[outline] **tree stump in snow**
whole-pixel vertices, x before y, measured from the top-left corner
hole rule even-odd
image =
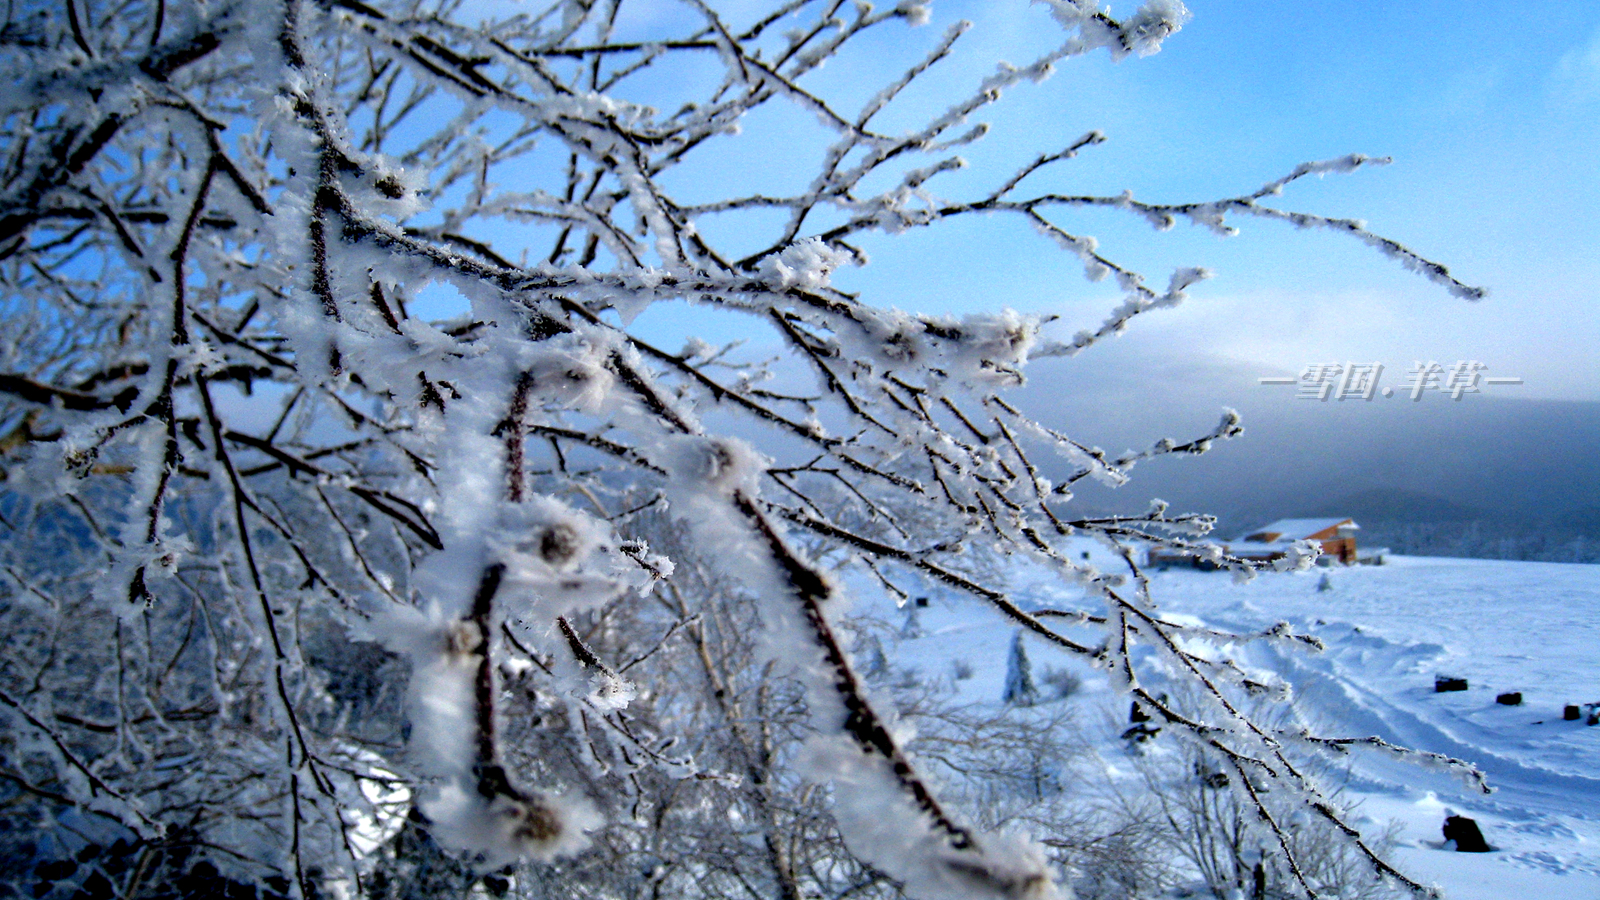
[[[1452,815],[1446,818],[1442,830],[1446,841],[1454,841],[1456,852],[1489,852],[1491,849],[1485,840],[1480,829],[1475,820],[1464,816]]]
[[[1468,683],[1467,679],[1440,675],[1442,676],[1436,676],[1435,685],[1435,692],[1449,692],[1464,691],[1468,690]]]

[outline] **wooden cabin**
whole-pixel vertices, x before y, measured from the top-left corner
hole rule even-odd
[[[1350,565],[1357,563],[1356,531],[1360,528],[1351,518],[1321,518],[1281,519],[1246,534],[1238,540],[1227,545],[1227,552],[1240,558],[1256,560],[1276,559],[1284,555],[1288,545],[1298,541],[1310,541],[1319,545],[1324,559]]]
[[[1322,555],[1318,562],[1354,565],[1359,561],[1355,533],[1360,528],[1351,518],[1323,518],[1282,519],[1248,533],[1222,546],[1223,552],[1234,557],[1258,562],[1271,561],[1285,556],[1290,545],[1305,539],[1319,545]],[[1157,567],[1183,565],[1203,569],[1215,569],[1219,566],[1210,560],[1187,551],[1153,548],[1148,551],[1147,564]]]

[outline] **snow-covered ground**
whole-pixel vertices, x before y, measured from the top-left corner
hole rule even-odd
[[[1401,825],[1394,860],[1414,877],[1440,885],[1451,900],[1590,900],[1600,899],[1600,728],[1562,719],[1563,705],[1600,702],[1600,566],[1392,556],[1385,566],[1319,569],[1304,574],[1265,576],[1241,587],[1225,573],[1177,569],[1153,574],[1153,593],[1164,610],[1236,630],[1254,630],[1282,619],[1325,640],[1327,651],[1313,655],[1251,644],[1240,661],[1277,670],[1294,686],[1302,713],[1324,734],[1377,735],[1391,742],[1467,759],[1485,770],[1497,790],[1489,796],[1470,791],[1454,776],[1372,755],[1358,755],[1347,792],[1369,819]],[[1002,660],[1013,629],[969,605],[940,600],[921,614],[924,637],[901,642],[899,658],[930,673],[950,672],[960,660],[980,668],[960,683],[963,694],[998,698],[1004,674]],[[1477,819],[1494,853],[1457,853],[1442,846],[1441,826],[1447,809]],[[1017,594],[1050,604],[1077,594],[1023,574]],[[1471,686],[1465,692],[1435,693],[1435,675],[1463,676]],[[1106,691],[1088,683],[1077,702],[1111,704]],[[1516,691],[1524,697],[1520,707],[1497,704],[1496,695]],[[1032,658],[1036,668],[1057,663],[1042,645]]]

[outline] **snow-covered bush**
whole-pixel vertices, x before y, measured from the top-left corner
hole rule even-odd
[[[1348,746],[1242,715],[1238,694],[1279,690],[1206,648],[1244,640],[1315,643],[1284,628],[1223,636],[1163,619],[1129,548],[1135,540],[1202,552],[1243,574],[1251,567],[1200,544],[1211,520],[1154,506],[1142,517],[1074,515],[1071,486],[1085,477],[1119,485],[1143,458],[1200,452],[1240,431],[1231,414],[1210,433],[1114,458],[1006,400],[1031,359],[1079,353],[1147,311],[1176,304],[1205,271],[1183,268],[1157,289],[1068,224],[1081,207],[1129,211],[1162,229],[1183,218],[1226,233],[1233,215],[1347,232],[1465,297],[1478,294],[1432,262],[1358,224],[1271,206],[1295,179],[1382,162],[1358,156],[1307,165],[1237,198],[1174,204],[1031,191],[1031,177],[1104,140],[1097,132],[1045,152],[985,192],[949,198],[935,188],[986,129],[973,118],[1012,87],[1089,53],[1146,56],[1186,21],[1181,3],[1155,0],[1121,21],[1088,0],[1049,0],[1060,45],[1026,66],[1002,66],[909,131],[877,124],[966,32],[892,34],[925,53],[868,98],[829,97],[817,74],[882,48],[871,36],[930,19],[928,6],[790,0],[760,14],[617,0],[567,0],[497,18],[448,0],[72,0],[8,5],[0,35],[0,285],[0,450],[4,455],[0,785],[6,860],[65,860],[91,845],[186,846],[222,877],[308,897],[334,890],[401,896],[395,882],[419,867],[453,885],[501,868],[568,896],[631,896],[670,868],[652,845],[696,846],[702,854],[672,870],[678,892],[740,881],[752,834],[767,835],[757,889],[793,893],[795,859],[835,880],[859,871],[915,898],[1058,896],[1053,837],[975,827],[987,817],[943,801],[903,742],[911,730],[856,672],[843,619],[848,603],[902,602],[937,585],[1019,628],[1035,649],[1089,659],[1170,733],[1211,748],[1293,862],[1291,842],[1248,786],[1268,778],[1305,813],[1344,827],[1298,755]],[[834,285],[842,269],[868,264],[857,240],[986,214],[1022,219],[1123,296],[1102,325],[1058,337],[1043,319],[1000,310],[953,318],[901,312],[915,297],[861,297]],[[797,113],[821,124],[820,161],[800,186],[731,149],[740,127],[787,129]],[[1008,592],[999,560],[1018,554],[1085,588],[1085,609],[1031,611]],[[685,322],[731,319],[782,351],[778,364],[694,338],[677,350]],[[1126,572],[1098,572],[1064,549],[1079,535],[1103,537],[1125,560]],[[1196,684],[1194,709],[1177,709],[1142,686],[1152,665]],[[666,666],[646,680],[653,646],[692,647],[699,672]],[[1039,475],[1038,455],[1062,454],[1077,471],[1054,485]],[[1387,876],[1405,881],[1346,828],[1351,847]],[[728,707],[727,666],[756,697]],[[748,643],[748,664],[712,636]],[[426,847],[427,867],[395,848]]]
[[[1182,861],[1170,871],[1198,883],[1213,896],[1269,900],[1302,896],[1302,883],[1310,886],[1317,896],[1347,900],[1396,900],[1406,895],[1402,885],[1386,880],[1366,864],[1359,849],[1339,840],[1330,823],[1304,809],[1293,795],[1285,796],[1263,781],[1244,792],[1231,789],[1234,775],[1201,745],[1189,744],[1152,748],[1134,759],[1145,790],[1135,793],[1123,789],[1111,813],[1124,830],[1138,831],[1165,848],[1165,858]],[[1311,761],[1325,790],[1336,799],[1347,772],[1325,760]],[[1258,802],[1271,810],[1273,821],[1285,824],[1286,843],[1299,871],[1290,872],[1278,838],[1258,813]],[[1367,823],[1373,845],[1384,852],[1393,846],[1395,826]],[[1258,704],[1252,710],[1259,721],[1281,721],[1286,717],[1270,705]]]

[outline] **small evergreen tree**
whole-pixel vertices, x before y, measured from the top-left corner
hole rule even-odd
[[[1018,631],[1013,640],[1009,656],[1006,680],[1002,695],[1003,703],[1019,706],[1033,706],[1039,701],[1039,692],[1033,677],[1031,663],[1027,655],[1022,633]]]

